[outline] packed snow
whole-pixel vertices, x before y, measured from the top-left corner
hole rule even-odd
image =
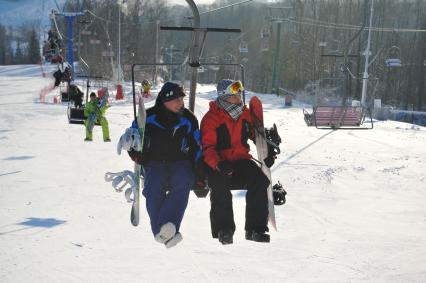
[[[132,170],[133,165],[127,154],[117,155],[116,144],[120,136],[131,123],[133,116],[129,84],[124,102],[111,101],[111,108],[107,111],[112,143],[103,143],[100,127],[95,127],[93,143],[84,142],[84,126],[68,124],[66,103],[39,102],[42,94],[57,95],[58,89],[50,90],[54,79],[42,76],[42,69],[37,65],[0,66],[0,282],[426,282],[426,128],[393,121],[375,121],[373,130],[320,130],[305,125],[301,106],[284,107],[283,99],[273,95],[257,94],[264,103],[266,126],[276,123],[283,140],[282,151],[272,169],[273,178],[283,184],[288,193],[286,205],[275,207],[278,231],[271,231],[271,244],[257,243],[244,240],[244,193],[234,193],[234,210],[237,227],[233,245],[224,246],[210,236],[209,198],[198,199],[192,192],[181,229],[184,240],[174,248],[168,249],[153,240],[143,200],[140,226],[134,228],[130,223],[130,204],[103,179],[106,171]],[[214,85],[198,85],[195,114],[201,119],[208,109],[208,101],[215,98]],[[247,99],[255,94],[248,92]]]

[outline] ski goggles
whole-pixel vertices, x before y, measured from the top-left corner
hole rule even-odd
[[[226,94],[232,94],[232,95],[236,94],[240,94],[244,89],[244,88],[241,81],[239,79],[228,86],[225,91]]]

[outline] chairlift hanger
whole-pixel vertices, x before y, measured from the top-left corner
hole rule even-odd
[[[203,38],[200,44],[198,58],[202,54],[204,47],[205,40],[208,32],[225,32],[240,33],[242,29],[238,29],[218,28],[204,28],[184,27],[178,27],[160,26],[160,29],[163,30],[185,31],[198,32],[203,32]],[[199,67],[201,63],[197,62],[191,62],[188,64],[192,67]]]

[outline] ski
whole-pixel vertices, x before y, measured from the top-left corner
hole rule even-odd
[[[264,125],[263,114],[263,107],[261,102],[258,97],[254,96],[250,99],[249,107],[250,111],[253,121],[254,125],[255,133],[254,132],[257,153],[259,161],[261,164],[261,168],[263,172],[269,179],[270,183],[267,189],[268,203],[268,220],[272,227],[277,230],[275,215],[274,205],[274,201],[272,187],[272,181],[270,168],[266,167],[264,159],[268,156],[268,141],[266,137]]]
[[[133,226],[138,226],[139,222],[139,218],[140,196],[140,189],[143,184],[143,178],[141,179],[141,165],[135,162],[134,164],[134,168],[135,186],[132,206],[131,213],[131,222]],[[141,150],[143,150],[144,133],[145,129],[146,117],[146,112],[142,96],[139,96],[138,108],[137,125],[139,132],[141,144]]]

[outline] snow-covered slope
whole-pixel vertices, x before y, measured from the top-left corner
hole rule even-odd
[[[244,198],[238,192],[234,196],[234,209],[237,228],[233,245],[223,246],[210,236],[209,199],[198,199],[192,194],[181,229],[184,241],[169,251],[152,239],[146,212],[142,210],[140,226],[135,228],[129,223],[130,205],[104,181],[104,172],[131,169],[132,165],[126,154],[118,156],[115,149],[118,138],[132,120],[132,107],[130,103],[114,103],[107,113],[113,143],[102,143],[101,129],[95,128],[93,143],[84,143],[84,127],[67,123],[66,105],[38,103],[40,91],[51,83],[50,79],[44,78],[36,70],[40,66],[0,67],[0,282],[426,282],[426,132],[426,128],[395,122],[376,122],[373,130],[319,130],[305,126],[300,108],[283,108],[281,99],[268,95],[259,95],[265,105],[266,125],[276,123],[283,139],[282,152],[273,168],[273,177],[285,185],[288,192],[287,204],[276,207],[278,232],[271,231],[271,244],[254,243],[244,240]],[[208,110],[208,100],[214,98],[214,86],[200,86],[196,102],[196,115],[200,118]]]

